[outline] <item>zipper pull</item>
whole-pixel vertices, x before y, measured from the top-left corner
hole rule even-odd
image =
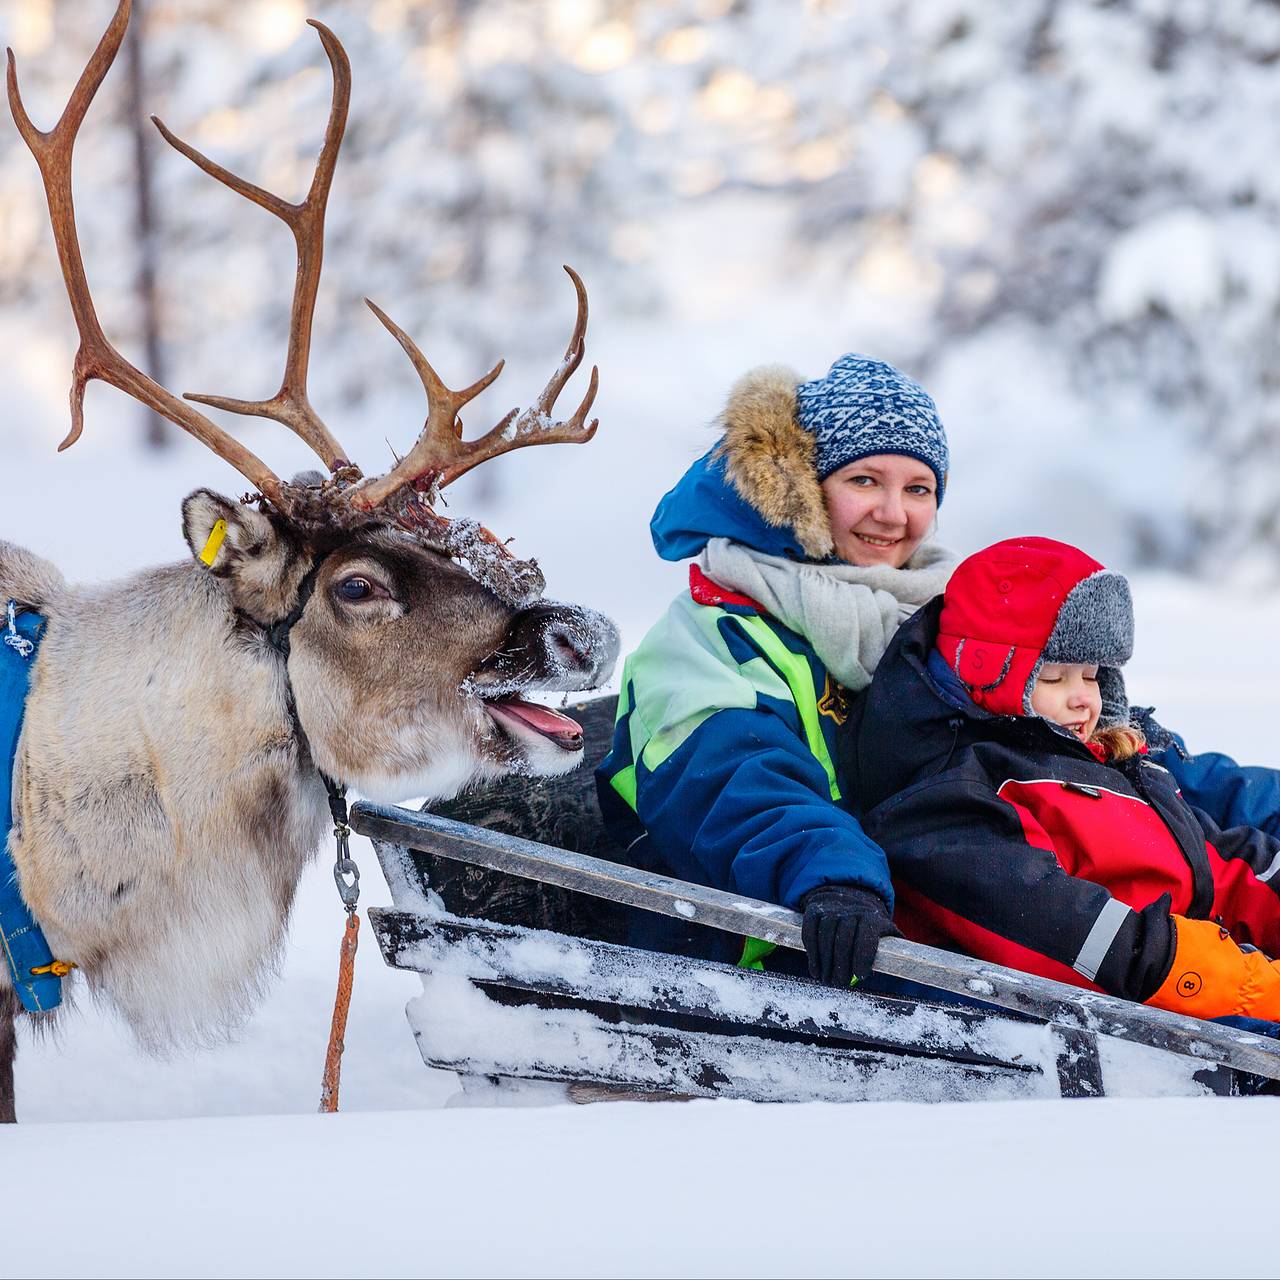
[[[1096,799],[1101,798],[1102,793],[1100,789],[1084,784],[1072,782],[1062,782],[1063,789],[1077,794],[1084,795]]]

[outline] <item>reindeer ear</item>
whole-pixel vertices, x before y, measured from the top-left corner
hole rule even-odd
[[[202,488],[189,495],[183,505],[184,534],[192,554],[214,576],[223,581],[236,607],[261,622],[268,623],[287,615],[296,597],[298,586],[311,564],[305,550],[284,522]]]
[[[276,538],[275,530],[266,516],[206,489],[191,493],[183,503],[184,535],[193,556],[219,577],[232,573],[235,562],[258,557]]]

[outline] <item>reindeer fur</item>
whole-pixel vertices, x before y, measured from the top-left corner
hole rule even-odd
[[[0,595],[31,603],[50,619],[33,676],[16,763],[11,847],[24,895],[57,958],[75,962],[91,985],[109,997],[145,1043],[155,1046],[205,1040],[233,1026],[248,1008],[277,955],[298,877],[321,837],[327,809],[323,784],[292,735],[283,663],[255,637],[241,634],[217,580],[187,564],[163,567],[107,588],[66,589],[53,567],[0,543]]]
[[[54,567],[21,548],[0,542],[0,601],[14,597],[48,616],[32,680],[14,773],[14,824],[9,840],[23,894],[57,958],[75,963],[91,989],[110,1000],[148,1047],[207,1042],[234,1028],[252,1006],[279,953],[297,883],[327,824],[326,792],[316,767],[378,799],[452,795],[469,780],[518,770],[546,774],[572,768],[582,757],[537,735],[499,729],[482,701],[486,680],[498,681],[495,698],[529,687],[584,688],[609,674],[617,640],[606,620],[558,605],[514,611],[449,560],[402,531],[364,530],[327,551],[312,596],[293,631],[288,666],[260,625],[283,618],[296,602],[298,585],[315,558],[284,522],[201,490],[183,506],[192,560],[143,572],[110,586],[68,587]],[[579,617],[599,629],[578,671],[557,667],[553,642]],[[211,570],[194,559],[216,518],[228,519],[227,539]],[[355,575],[377,588],[372,598],[348,605],[338,587]],[[4,1105],[6,1020],[0,1007],[0,1108]],[[299,740],[289,709],[290,681],[307,741]],[[8,995],[8,974],[0,972],[0,1000]]]

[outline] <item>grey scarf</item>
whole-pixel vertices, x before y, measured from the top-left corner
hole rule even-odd
[[[857,693],[868,686],[876,667],[899,625],[943,590],[959,559],[942,547],[922,545],[901,570],[884,566],[861,567],[842,563],[803,563],[761,553],[726,538],[713,538],[698,559],[702,571],[719,586],[749,596],[783,624],[807,639],[831,674],[848,689]]]

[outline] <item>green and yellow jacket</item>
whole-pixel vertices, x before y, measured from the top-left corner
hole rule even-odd
[[[892,908],[893,897],[885,855],[844,807],[837,779],[837,732],[846,715],[846,697],[806,639],[766,614],[753,600],[722,589],[693,564],[689,591],[679,596],[625,663],[613,749],[596,772],[601,805],[609,830],[629,851],[629,860],[646,869],[798,909],[807,892],[824,884],[851,884],[874,891]],[[788,480],[785,492],[727,472],[737,458],[721,444],[695,463],[659,506],[651,526],[656,549],[667,560],[697,557],[711,537],[726,537],[768,554],[810,561],[830,551],[821,495],[807,458],[796,461],[800,474],[808,467],[810,492]],[[649,915],[651,937],[635,937],[639,944],[731,957],[706,936],[698,946]],[[783,448],[806,448],[806,439],[782,441]]]

